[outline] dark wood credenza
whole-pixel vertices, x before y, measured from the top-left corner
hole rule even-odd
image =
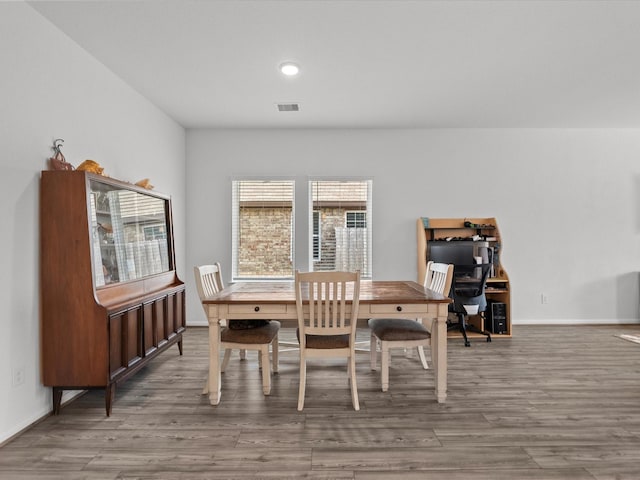
[[[53,387],[53,413],[59,414],[63,390],[105,389],[105,403],[107,415],[111,414],[116,385],[131,376],[153,358],[176,343],[182,355],[182,335],[185,328],[185,287],[176,274],[172,218],[170,197],[106,177],[82,171],[42,171],[40,194],[40,265],[42,384]]]

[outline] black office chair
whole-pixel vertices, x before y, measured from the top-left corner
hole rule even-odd
[[[487,305],[485,294],[485,288],[486,282],[492,267],[492,263],[482,263],[484,264],[461,265],[454,265],[454,271],[450,296],[453,300],[449,307],[450,311],[455,313],[458,318],[458,322],[448,322],[447,330],[459,329],[464,338],[465,346],[469,348],[470,344],[467,335],[467,331],[474,331],[487,336],[487,342],[491,342],[491,337],[489,333],[479,329],[473,325],[467,323],[467,316],[478,314],[483,315]]]

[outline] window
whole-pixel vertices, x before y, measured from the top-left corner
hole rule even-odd
[[[271,279],[293,279],[294,265],[293,239],[294,235],[294,182],[286,180],[234,180],[232,184],[232,203],[233,207],[232,218],[232,280]]]
[[[232,180],[232,281],[255,280],[288,280],[293,278],[295,269],[318,271],[331,271],[338,270],[351,271],[360,270],[363,278],[372,278],[371,263],[371,196],[372,180],[315,180],[308,182],[309,191],[308,202],[303,198],[297,206],[309,211],[302,213],[309,219],[308,230],[301,232],[304,237],[297,240],[307,245],[307,254],[301,257],[297,266],[295,262],[295,182],[290,180],[252,179],[250,180]]]
[[[166,239],[166,229],[165,225],[156,225],[154,226],[148,226],[143,228],[144,235],[144,239],[147,240]]]
[[[372,184],[371,180],[313,180],[309,185],[311,204],[310,222],[312,226],[312,270],[319,271],[345,270],[349,271],[360,270],[363,278],[371,278],[371,188]]]
[[[348,211],[346,214],[346,228],[366,228],[366,212]]]

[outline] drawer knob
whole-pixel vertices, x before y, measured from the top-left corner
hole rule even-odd
[[[397,306],[396,309],[399,313],[400,312],[402,311],[402,306]]]
[[[259,306],[255,306],[254,309],[255,312],[259,312],[260,311],[260,307]]]

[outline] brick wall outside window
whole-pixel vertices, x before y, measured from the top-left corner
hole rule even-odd
[[[270,276],[279,277],[293,277],[293,268],[291,254],[292,250],[291,245],[292,238],[291,225],[291,208],[274,207],[270,208],[244,208],[240,220],[240,236],[238,258],[238,275],[242,277]]]
[[[291,254],[291,246],[292,234],[290,226],[291,222],[291,209],[279,207],[261,208],[243,208],[240,223],[240,240],[238,274],[242,277],[270,276],[279,277],[288,277],[293,275],[293,268]],[[314,263],[314,270],[333,270],[335,266],[335,227],[345,227],[345,212],[356,210],[355,208],[328,207],[319,209],[322,227],[321,234],[321,260]]]

